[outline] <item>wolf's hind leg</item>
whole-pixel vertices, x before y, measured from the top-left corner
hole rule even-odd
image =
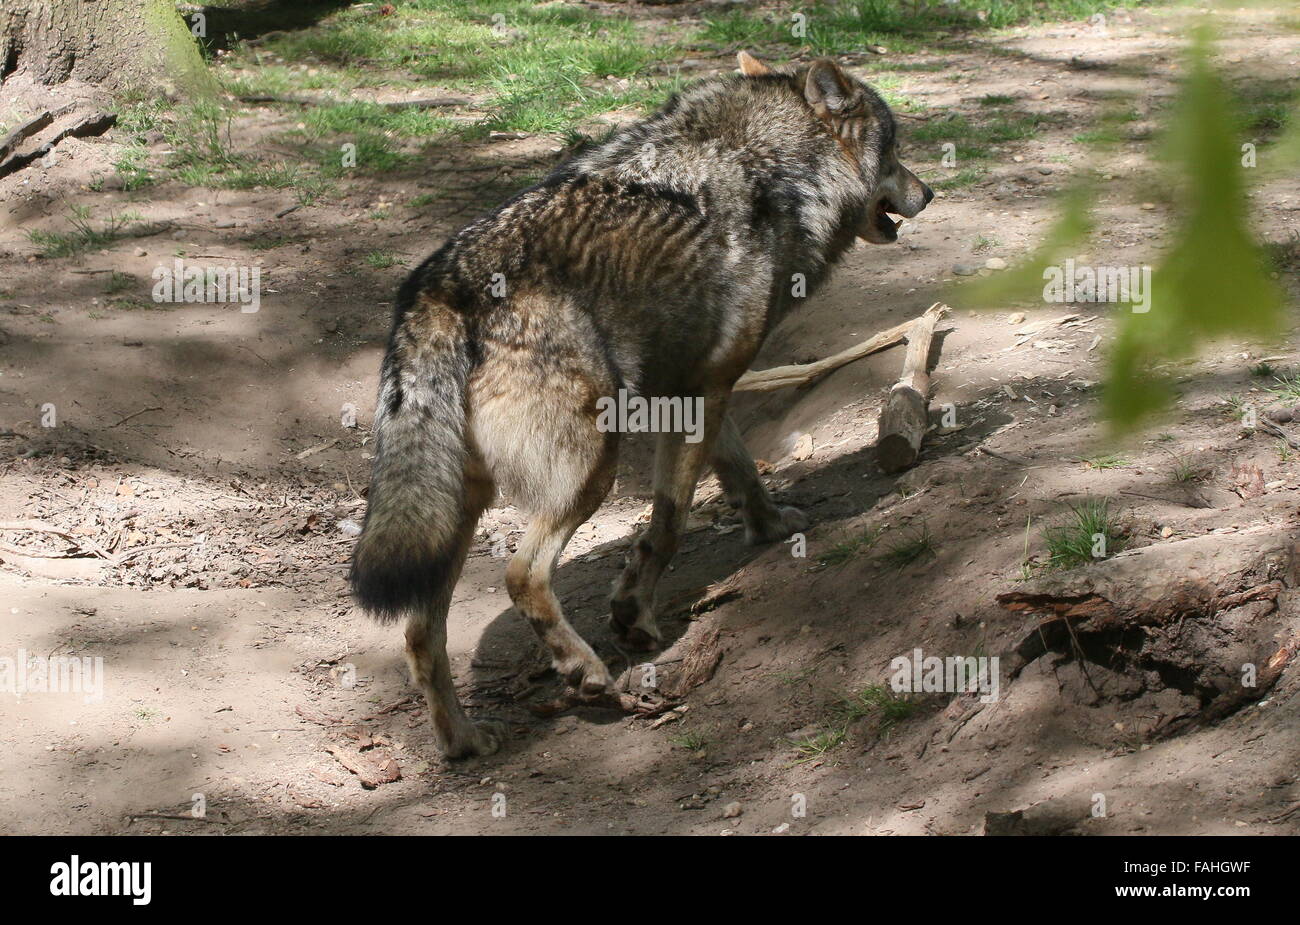
[[[659,436],[655,458],[653,510],[649,527],[633,541],[624,570],[615,585],[611,600],[611,627],[634,648],[649,649],[658,647],[662,638],[654,616],[655,588],[662,573],[677,551],[699,477],[709,459],[724,416],[726,395],[705,399],[702,436],[698,443],[687,443],[681,433],[664,433]]]
[[[491,722],[476,724],[469,719],[458,699],[446,649],[448,613],[453,590],[468,551],[479,515],[494,493],[491,484],[485,481],[467,479],[465,512],[462,518],[447,582],[435,601],[425,610],[412,614],[406,625],[406,655],[411,675],[426,697],[438,746],[445,757],[452,759],[491,754],[497,751],[503,739],[503,725]]]
[[[533,519],[507,569],[507,587],[513,602],[530,623],[541,640],[551,652],[553,664],[558,673],[583,695],[592,696],[605,691],[611,683],[608,669],[591,647],[568,623],[552,587],[552,575],[560,555],[573,534],[596,510],[612,484],[615,472],[612,452],[601,461],[577,496],[563,505],[547,504],[549,510]]]
[[[802,511],[793,507],[778,507],[759,477],[754,460],[744,444],[739,429],[730,415],[726,416],[713,449],[711,464],[720,481],[729,502],[739,510],[745,527],[745,541],[751,545],[775,542],[807,529],[809,521]]]
[[[599,398],[610,394],[615,380],[592,367],[581,369],[578,360],[564,350],[567,331],[561,326],[549,335],[557,340],[550,354],[522,354],[501,348],[483,363],[475,389],[470,393],[475,407],[473,434],[496,485],[528,515],[529,526],[506,570],[506,584],[512,601],[550,651],[555,669],[581,693],[592,695],[605,691],[611,681],[605,664],[567,621],[550,582],[559,557],[575,531],[596,511],[614,481],[618,444],[618,433],[601,431],[592,410]]]

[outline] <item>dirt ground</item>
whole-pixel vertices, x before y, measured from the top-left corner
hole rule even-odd
[[[687,538],[659,593],[666,648],[652,657],[667,680],[717,635],[718,668],[674,710],[649,719],[583,707],[540,716],[560,687],[504,591],[504,556],[525,525],[513,507],[490,510],[455,595],[449,643],[460,690],[472,713],[506,720],[513,734],[498,755],[450,765],[437,758],[424,707],[407,679],[399,631],[372,624],[353,608],[344,582],[353,529],[364,513],[374,392],[391,299],[405,269],[367,267],[359,256],[382,247],[414,263],[486,203],[443,199],[418,210],[399,203],[481,175],[437,171],[352,180],[343,195],[295,209],[290,191],[215,191],[169,183],[132,193],[88,188],[113,160],[114,137],[66,141],[58,158],[0,181],[0,521],[37,520],[64,534],[0,534],[0,653],[103,657],[104,697],[0,693],[0,831],[11,833],[652,834],[981,834],[986,814],[1028,809],[1053,831],[1083,834],[1300,834],[1300,671],[1292,662],[1265,697],[1219,717],[1167,672],[1137,676],[1063,655],[1034,660],[987,706],[931,695],[898,722],[862,717],[826,747],[838,696],[886,681],[891,659],[919,648],[938,655],[1006,652],[1033,624],[996,601],[1019,586],[1025,558],[1044,558],[1040,531],[1082,498],[1108,498],[1133,549],[1253,530],[1284,536],[1299,528],[1300,459],[1263,431],[1243,432],[1233,409],[1271,401],[1252,365],[1298,366],[1295,345],[1224,344],[1177,369],[1181,395],[1168,419],[1119,448],[1103,442],[1096,395],[1117,307],[1042,304],[948,317],[931,408],[953,405],[957,424],[931,431],[919,466],[895,478],[874,465],[877,410],[903,359],[896,349],[841,369],[810,388],[736,398],[747,440],[780,498],[812,515],[805,558],[786,544],[749,549],[711,480],[702,486]],[[928,115],[902,117],[903,130],[947,111],[977,114],[981,96],[1009,95],[1018,109],[1055,118],[1036,138],[1004,143],[983,180],[943,194],[888,247],[859,246],[824,291],[773,334],[756,368],[825,357],[942,301],[960,272],[1024,255],[1055,216],[1053,195],[1095,155],[1075,138],[1118,91],[1131,92],[1142,126],[1172,95],[1182,41],[1175,13],[1142,10],[1112,18],[1104,34],[1079,21],[1021,28],[950,48],[941,59],[914,53],[900,92],[926,102]],[[632,533],[648,514],[644,474],[633,452],[612,496],[568,548],[556,584],[571,620],[630,688],[638,678],[606,626],[606,597]],[[1150,265],[1163,248],[1168,204],[1146,201],[1151,145],[1133,141],[1103,155],[1107,181],[1095,204],[1100,232],[1081,263]],[[177,251],[262,267],[264,303],[256,314],[201,303],[126,310],[106,305],[105,274],[115,270],[144,281]],[[132,209],[162,230],[72,258],[40,258],[24,232],[61,224],[69,203]],[[1219,52],[1253,73],[1295,78],[1300,42],[1260,10],[1234,14]],[[499,178],[546,167],[560,155],[553,138],[493,139],[448,152],[448,166],[478,165]],[[1300,178],[1273,178],[1253,193],[1256,232],[1283,242],[1300,230]],[[1294,583],[1251,616],[1281,648],[1300,633]],[[877,548],[826,566],[819,558],[865,530],[889,527]],[[926,535],[932,550],[899,568],[884,555],[891,538]],[[944,177],[937,150],[910,148],[904,158],[928,181]],[[692,62],[701,76],[734,66],[723,56]],[[1280,276],[1295,301],[1294,261]],[[249,128],[282,116],[250,111]],[[267,236],[291,241],[270,250],[253,246]],[[58,426],[40,426],[48,403]]]

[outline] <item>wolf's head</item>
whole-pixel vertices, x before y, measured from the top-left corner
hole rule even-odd
[[[841,69],[832,59],[820,59],[790,75],[780,74],[743,50],[738,57],[742,74],[751,77],[782,76],[788,80],[839,143],[846,156],[856,164],[870,185],[871,197],[858,236],[871,243],[883,244],[896,241],[898,225],[889,214],[910,218],[920,213],[933,198],[933,191],[899,161],[894,117],[888,106],[873,89]]]

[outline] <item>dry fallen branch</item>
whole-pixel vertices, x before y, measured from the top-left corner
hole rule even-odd
[[[115,423],[109,426],[109,429],[115,428],[141,415],[152,412],[165,410],[162,406],[154,406],[144,408],[124,417]]]
[[[474,101],[468,97],[447,96],[385,102],[376,102],[374,105],[393,110],[456,107],[473,107]],[[249,103],[277,103],[310,107],[334,104],[339,101],[329,98],[316,98],[269,94],[237,96],[238,101]]]
[[[1282,428],[1273,422],[1261,417],[1257,421],[1258,427],[1286,442],[1292,449],[1300,449],[1300,442],[1295,439]]]
[[[187,548],[192,546],[199,545],[198,541],[184,541],[178,542],[158,543],[132,547],[114,556],[112,561],[115,566],[121,566],[142,553],[168,549]]]
[[[315,454],[331,448],[339,443],[339,439],[334,439],[314,446],[304,450],[296,454],[296,458],[300,460],[305,459]]]
[[[1080,315],[1076,313],[1036,323],[1027,328],[1014,332],[1017,342],[1002,351],[1008,352],[1021,347],[1051,328],[1059,326],[1064,326],[1076,322],[1083,324],[1089,323],[1094,318],[1080,320]]]
[[[648,718],[657,716],[680,705],[678,701],[666,699],[653,692],[635,694],[607,690],[595,695],[586,695],[570,690],[559,698],[527,706],[535,716],[549,718],[577,706],[607,708],[640,718]]]
[[[179,821],[218,825],[231,825],[229,821],[211,818],[204,816],[196,816],[184,814],[156,813],[139,813],[129,815],[128,819],[132,822],[141,819],[150,819]]]
[[[56,145],[67,137],[83,137],[101,135],[116,123],[116,115],[106,112],[97,112],[78,118],[61,128],[42,144],[27,152],[16,153],[0,164],[0,178],[18,170],[49,152]],[[11,144],[12,134],[5,144]]]
[[[92,541],[82,537],[78,537],[63,529],[51,526],[38,521],[29,520],[27,521],[8,521],[0,522],[0,532],[27,532],[42,533],[58,536],[77,547],[102,558],[112,560],[112,556]]]
[[[791,365],[762,370],[752,370],[743,374],[733,387],[733,391],[768,391],[805,385],[844,365],[903,342],[915,321],[911,320],[899,324],[833,356],[808,364]],[[947,307],[937,303],[926,312],[946,311]]]
[[[41,131],[53,123],[54,115],[50,111],[44,110],[31,119],[20,125],[6,136],[0,143],[0,161],[2,161],[25,140]]]

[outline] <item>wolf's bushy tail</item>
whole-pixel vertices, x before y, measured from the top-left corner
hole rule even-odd
[[[461,320],[448,310],[436,311],[436,319],[427,314],[418,325],[399,324],[395,330],[383,365],[375,425],[376,443],[365,521],[353,553],[350,579],[354,596],[367,611],[384,623],[396,620],[402,613],[430,607],[444,590],[459,555],[458,540],[464,508],[464,469],[467,455],[465,397],[471,362]]]

